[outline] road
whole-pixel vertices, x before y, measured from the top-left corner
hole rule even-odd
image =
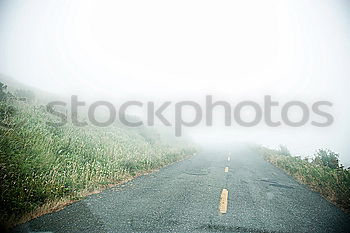
[[[72,204],[60,211],[42,216],[16,228],[13,232],[52,232],[56,233],[79,232],[224,232],[321,232],[350,232],[350,218],[339,209],[324,199],[318,194],[301,185],[281,170],[266,162],[252,150],[244,146],[233,148],[207,149],[188,159],[171,165],[151,174],[141,176],[125,184],[111,188],[98,194],[92,195],[81,201]]]

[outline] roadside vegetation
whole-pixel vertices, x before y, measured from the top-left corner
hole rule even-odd
[[[8,92],[5,85],[0,82],[0,225],[7,227],[20,223],[59,207],[74,200],[80,199],[85,195],[124,181],[137,175],[157,169],[176,161],[180,160],[194,153],[194,148],[188,144],[175,138],[170,139],[154,130],[142,127],[135,129],[127,128],[117,124],[106,128],[92,127],[94,126],[78,127],[67,124],[63,126],[53,126],[46,123],[55,116],[50,115],[45,106],[33,104],[33,94],[23,90],[18,90],[19,97]],[[30,97],[30,101],[23,100]]]
[[[339,164],[339,155],[336,153],[328,149],[320,149],[310,158],[302,158],[299,156],[291,156],[288,150],[285,146],[281,146],[278,150],[269,149],[265,147],[258,147],[257,149],[264,158],[264,159],[287,172],[288,174],[292,176],[301,183],[308,185],[313,190],[318,192],[328,200],[341,208],[348,213],[350,212],[350,170],[343,167],[343,165]]]

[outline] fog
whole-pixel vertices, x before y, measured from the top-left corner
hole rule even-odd
[[[349,103],[350,71],[350,10],[348,1],[185,1],[57,1],[49,0],[23,1],[9,0],[0,2],[0,73],[10,76],[23,83],[52,93],[67,96],[74,94],[85,100],[106,99],[118,102],[129,100],[154,101],[159,104],[167,100],[175,101],[191,100],[204,104],[206,95],[212,95],[214,100],[228,101],[233,107],[240,101],[247,100],[261,103],[267,94],[282,104],[294,100],[304,101],[309,106],[318,101],[330,101],[334,105],[327,110],[335,119],[330,127],[317,127],[307,124],[302,127],[269,127],[263,122],[254,127],[243,127],[236,124],[227,127],[223,126],[223,112],[216,109],[214,127],[206,127],[203,123],[198,126],[185,129],[185,133],[199,143],[206,144],[210,143],[253,142],[273,147],[283,144],[294,154],[305,156],[312,155],[317,148],[328,148],[340,153],[341,162],[350,167],[350,147],[347,142],[350,137],[350,107]],[[280,111],[277,107],[273,115],[278,117]],[[184,114],[190,117],[194,114],[189,111]]]

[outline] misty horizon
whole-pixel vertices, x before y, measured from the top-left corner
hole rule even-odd
[[[137,7],[130,3],[116,3],[108,0],[100,4],[88,1],[59,4],[52,1],[25,3],[17,1],[2,1],[1,5],[0,38],[1,61],[0,72],[17,80],[22,83],[68,99],[70,95],[78,95],[89,101],[104,100],[119,102],[135,99],[148,100],[160,103],[165,100],[179,101],[187,99],[202,102],[205,95],[212,95],[218,100],[223,99],[233,104],[246,99],[259,102],[267,94],[282,102],[300,100],[305,102],[328,101],[333,102],[332,113],[335,122],[330,126],[320,129],[307,126],[300,128],[268,128],[260,125],[252,128],[236,127],[228,128],[219,123],[213,127],[198,127],[186,129],[186,133],[199,143],[226,140],[243,140],[276,147],[280,144],[286,145],[295,155],[310,156],[319,148],[328,148],[339,153],[341,162],[350,166],[350,148],[347,140],[350,136],[350,107],[348,100],[350,48],[348,44],[350,37],[348,8],[349,4],[345,1],[318,1],[320,3],[287,1],[282,3],[273,1],[261,2],[256,0],[254,7],[248,3],[224,1],[214,6],[208,2],[189,2],[186,8],[156,1],[147,4],[140,1]],[[162,6],[162,11],[155,10],[155,4]]]

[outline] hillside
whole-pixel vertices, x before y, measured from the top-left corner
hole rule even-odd
[[[143,173],[149,172],[184,158],[194,153],[194,148],[185,142],[178,139],[170,139],[155,130],[143,127],[130,129],[116,124],[106,128],[102,128],[90,126],[84,127],[78,127],[68,124],[60,127],[46,124],[53,116],[49,114],[44,106],[21,101],[11,98],[3,98],[0,102],[0,120],[2,124],[11,127],[0,127],[0,188],[1,192],[0,203],[1,225],[8,226],[23,222],[83,197],[88,194],[124,181]],[[6,90],[1,90],[2,95],[8,95]]]

